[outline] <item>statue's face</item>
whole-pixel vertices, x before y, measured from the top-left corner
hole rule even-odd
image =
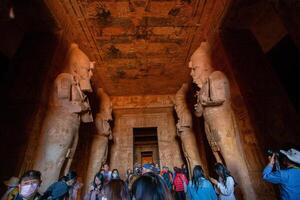
[[[90,62],[90,66],[80,66],[77,68],[77,72],[79,84],[82,91],[87,92],[92,92],[92,88],[91,85],[90,80],[92,76],[93,75],[92,70],[94,67],[94,62]]]
[[[189,68],[191,68],[190,76],[191,75],[193,79],[193,82],[197,84],[199,88],[200,86],[200,89],[202,85],[201,76],[199,69],[197,66],[193,65],[193,63],[191,60],[189,63]]]
[[[189,68],[191,68],[191,72],[190,75],[192,76],[193,80],[194,84],[195,82],[200,89],[202,86],[208,78],[211,73],[212,70],[209,62],[203,57],[203,59],[195,60],[192,59],[189,63]]]

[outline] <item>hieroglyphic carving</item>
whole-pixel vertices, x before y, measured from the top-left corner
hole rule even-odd
[[[254,187],[251,182],[249,173],[244,156],[243,150],[240,145],[239,136],[239,132],[231,105],[229,81],[224,73],[220,71],[214,71],[211,64],[210,48],[207,42],[202,42],[199,48],[194,53],[191,58],[189,65],[194,83],[196,83],[200,90],[197,94],[197,103],[195,106],[195,113],[198,117],[203,116],[205,121],[205,129],[207,137],[217,161],[221,163],[224,158],[226,164],[241,185],[242,192],[245,199],[256,199],[256,194],[254,191]]]
[[[41,186],[41,191],[43,191],[52,183],[56,181],[62,171],[67,172],[71,164],[76,148],[78,140],[78,133],[80,122],[92,122],[93,120],[90,110],[89,102],[84,92],[91,92],[92,90],[90,83],[90,79],[92,75],[91,70],[93,67],[93,62],[90,62],[89,58],[81,51],[77,45],[73,43],[70,48],[67,63],[67,73],[62,73],[57,76],[55,80],[51,98],[49,102],[48,110],[43,124],[41,136],[37,152],[37,157],[34,162],[34,168],[42,172],[43,178],[43,182]],[[65,169],[61,169],[65,163],[66,164]]]
[[[146,108],[165,107],[173,107],[173,103],[174,95],[148,95],[144,96],[113,96],[111,100],[112,100],[112,104],[114,109],[125,108]]]

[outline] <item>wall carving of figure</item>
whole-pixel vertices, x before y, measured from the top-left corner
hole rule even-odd
[[[88,99],[85,92],[92,92],[92,88],[90,83],[90,79],[92,75],[92,70],[94,66],[94,62],[91,62],[87,56],[79,48],[77,44],[72,43],[67,56],[67,61],[66,72],[58,75],[55,79],[45,119],[43,122],[41,135],[37,152],[37,156],[34,162],[34,169],[41,171],[42,173],[43,182],[40,189],[42,192],[46,190],[49,185],[58,179],[61,173],[66,173],[69,169],[77,146],[80,122],[87,123],[93,121],[91,110]]]
[[[188,86],[185,82],[180,89],[178,91],[175,96],[175,110],[177,114],[178,118],[178,121],[176,125],[177,129],[177,134],[181,139],[182,148],[184,155],[186,159],[189,170],[189,174],[190,173],[192,172],[195,165],[200,165],[205,169],[206,169],[206,165],[204,165],[204,163],[201,159],[197,145],[195,134],[193,131],[192,126],[192,115],[188,107],[186,100],[186,95],[188,91]],[[190,176],[191,178],[191,173]]]
[[[98,95],[100,99],[100,112],[96,114],[95,124],[97,132],[94,136],[93,139],[91,148],[91,152],[88,166],[86,182],[86,190],[88,189],[89,185],[93,180],[94,176],[100,169],[103,164],[107,161],[108,147],[108,143],[112,138],[112,133],[111,128],[109,123],[112,119],[112,104],[110,98],[104,91],[102,88],[99,88],[97,92]]]
[[[197,93],[197,103],[195,106],[195,113],[197,117],[204,116],[205,126],[205,130],[207,138],[217,161],[221,163],[224,158],[225,163],[235,177],[241,188],[244,198],[248,200],[256,199],[256,195],[254,191],[254,187],[251,183],[250,177],[239,138],[239,132],[234,114],[231,107],[230,90],[229,82],[226,76],[223,72],[214,70],[211,63],[211,55],[209,46],[207,42],[202,42],[200,46],[191,57],[189,64],[189,68],[191,68],[191,75],[194,81],[200,89]]]

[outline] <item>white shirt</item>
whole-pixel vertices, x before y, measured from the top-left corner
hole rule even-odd
[[[217,192],[219,195],[219,200],[236,200],[234,193],[234,179],[231,177],[227,177],[226,184],[225,186],[222,179],[223,178],[219,178],[219,182],[216,186]]]

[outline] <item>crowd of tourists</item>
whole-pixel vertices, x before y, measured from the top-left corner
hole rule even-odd
[[[157,164],[147,163],[142,165],[136,164],[133,169],[127,169],[125,181],[121,179],[118,169],[114,169],[110,171],[109,165],[105,164],[98,173],[96,173],[85,194],[82,195],[84,200],[171,200],[202,200],[235,200],[235,186],[238,184],[227,168],[221,163],[214,164],[214,170],[218,177],[217,179],[206,177],[202,167],[199,165],[194,166],[190,178],[187,167],[184,164],[180,167],[175,167],[171,170],[166,166],[161,167]],[[23,174],[20,178],[13,177],[4,183],[8,186],[8,189],[1,199],[2,200],[73,200],[80,199],[78,192],[83,185],[78,181],[76,172],[71,171],[50,186],[43,194],[39,194],[38,190],[41,183],[41,172],[34,170],[29,170]],[[274,152],[269,158],[269,163],[263,171],[262,177],[265,181],[280,185],[280,199],[287,200],[300,200],[300,152],[294,149],[286,151],[280,150],[280,155]],[[281,164],[279,168],[276,164],[279,160]]]

